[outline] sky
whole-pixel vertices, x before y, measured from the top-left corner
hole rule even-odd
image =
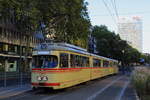
[[[84,0],[88,2],[88,9],[89,15],[92,25],[106,25],[111,31],[115,31],[117,34],[117,17],[114,15],[116,15],[112,5],[111,1],[115,1],[116,2],[116,6],[119,18],[120,17],[128,17],[130,18],[134,16],[140,16],[142,18],[143,22],[143,53],[150,53],[150,0]],[[107,7],[105,5],[103,1],[106,3]],[[111,14],[109,12],[109,11],[112,13],[112,17]],[[109,10],[108,9],[109,7]]]

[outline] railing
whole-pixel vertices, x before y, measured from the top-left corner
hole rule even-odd
[[[20,85],[21,86],[26,84],[30,84],[31,77],[31,73],[29,72],[0,72],[0,87],[4,87],[16,85]]]

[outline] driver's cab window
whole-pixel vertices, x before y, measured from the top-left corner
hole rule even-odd
[[[67,53],[61,53],[60,56],[60,68],[68,68],[68,57],[69,57]]]

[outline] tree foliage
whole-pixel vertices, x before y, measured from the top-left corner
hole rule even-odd
[[[144,63],[147,64],[149,64],[150,66],[150,54],[142,54],[141,57],[141,59],[144,59]]]
[[[0,0],[0,9],[1,19],[7,19],[12,20],[10,19],[15,19],[15,23],[18,30],[24,31],[26,32],[30,31],[34,32],[40,29],[42,23],[43,24],[46,26],[41,30],[44,30],[44,35],[49,34],[51,33],[51,29],[55,30],[55,34],[56,38],[54,38],[58,41],[62,41],[69,42],[69,43],[73,42],[77,39],[80,39],[84,41],[87,40],[87,36],[89,32],[90,25],[90,21],[88,16],[87,7],[87,3],[83,0]]]

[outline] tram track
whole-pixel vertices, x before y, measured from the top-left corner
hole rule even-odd
[[[49,96],[41,99],[39,100],[52,100],[50,99],[55,100],[61,100],[59,99],[63,100],[75,100],[75,98],[71,98],[73,99],[69,98],[67,99],[67,97],[71,97],[77,93],[81,93],[81,91],[87,91],[88,87],[90,89],[89,87],[94,87],[99,84],[103,84],[105,81],[110,80],[117,78],[115,77],[117,76],[112,76],[111,78],[113,79],[110,79],[110,77],[104,78],[100,79],[98,79],[90,81],[89,82],[87,85],[84,85],[80,84],[80,85],[69,88],[65,91],[64,92],[66,93],[62,93],[58,95],[53,96]],[[120,77],[113,81],[111,82],[113,83],[117,82],[118,80],[122,78],[122,76],[120,76]],[[88,100],[86,98],[82,100]],[[107,85],[108,85],[108,84],[104,84]],[[111,83],[110,84],[113,85]]]
[[[37,90],[35,91],[31,90],[19,95],[8,98],[2,99],[3,100],[100,100],[97,98],[100,98],[104,96],[106,98],[113,95],[114,93],[114,99],[101,99],[104,100],[122,100],[120,99],[124,93],[127,86],[129,84],[128,79],[126,76],[115,75],[117,76],[111,76],[98,79],[87,82],[84,84],[80,84],[69,88],[58,90],[54,90],[46,91],[42,89]],[[110,93],[111,92],[113,93]]]

